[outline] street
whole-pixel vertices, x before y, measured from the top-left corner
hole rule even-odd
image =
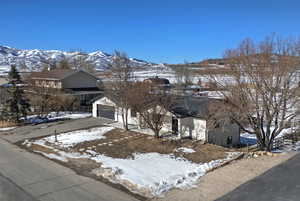
[[[75,172],[52,161],[35,154],[30,153],[15,146],[1,139],[0,140],[0,201],[112,201],[135,201],[136,199],[125,193],[96,180],[78,175]]]
[[[233,191],[221,198],[215,201],[300,201],[300,155],[299,153],[289,160],[271,169],[265,173],[250,181],[242,185]]]

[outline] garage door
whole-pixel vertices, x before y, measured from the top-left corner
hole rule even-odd
[[[97,107],[97,116],[100,117],[106,118],[114,120],[114,115],[115,111],[114,107],[110,106],[102,105],[98,104]]]

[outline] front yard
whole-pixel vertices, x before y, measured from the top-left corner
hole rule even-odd
[[[151,136],[135,132],[122,130],[106,126],[58,134],[56,138],[54,135],[45,137],[26,140],[20,143],[20,146],[42,155],[74,169],[78,172],[87,171],[94,177],[104,178],[113,183],[117,183],[125,187],[129,190],[144,197],[150,197],[159,196],[173,188],[186,188],[191,187],[197,183],[198,179],[202,176],[209,170],[223,163],[236,156],[238,153],[222,147],[208,144],[203,144],[199,141],[183,140],[177,141],[166,139],[156,139]]]

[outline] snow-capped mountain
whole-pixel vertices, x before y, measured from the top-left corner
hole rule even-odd
[[[98,51],[90,53],[84,53],[76,51],[77,52],[70,52],[55,50],[36,50],[38,49],[30,50],[22,50],[5,46],[0,46],[0,67],[9,66],[13,64],[17,66],[20,71],[37,71],[41,69],[46,64],[53,64],[57,63],[62,60],[67,60],[71,62],[75,61],[77,59],[93,64],[97,70],[105,70],[111,62],[113,56],[108,54],[101,51]],[[151,66],[154,64],[144,61],[135,59],[131,59],[132,65],[136,67],[142,67]]]

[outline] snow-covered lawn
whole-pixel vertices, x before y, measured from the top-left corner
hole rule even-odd
[[[148,191],[151,196],[158,196],[166,192],[172,188],[186,188],[194,186],[199,178],[205,174],[209,170],[219,165],[233,157],[235,154],[229,154],[227,158],[222,160],[217,160],[201,164],[193,163],[183,158],[177,158],[170,154],[148,153],[142,154],[140,153],[135,155],[133,159],[118,159],[105,156],[100,154],[90,158],[96,161],[102,163],[102,167],[111,169],[114,174],[116,180],[120,183],[125,183],[129,182],[132,184],[136,185],[137,189],[143,189],[144,192]]]
[[[7,131],[17,128],[15,127],[6,127],[4,128],[0,128],[0,132],[3,131]]]
[[[99,139],[103,139],[105,138],[104,134],[113,129],[115,128],[111,127],[98,127],[96,128],[92,128],[88,130],[81,130],[70,132],[59,134],[57,136],[57,143],[55,140],[55,136],[50,136],[36,141],[35,143],[42,145],[43,145],[47,142],[53,144],[58,145],[63,148],[68,148],[82,142],[95,140]]]
[[[95,175],[104,177],[115,183],[119,183],[131,190],[147,197],[159,196],[173,188],[188,188],[193,186],[197,183],[198,179],[204,175],[209,170],[231,159],[240,153],[232,152],[228,153],[226,158],[217,160],[214,160],[207,163],[195,163],[182,157],[176,157],[173,153],[169,154],[160,154],[155,152],[141,153],[134,153],[132,158],[116,158],[97,152],[92,147],[88,147],[79,151],[72,149],[75,145],[82,142],[105,138],[104,134],[115,128],[112,127],[100,127],[87,130],[81,130],[72,132],[64,133],[57,135],[58,142],[55,142],[55,137],[51,136],[36,140],[26,141],[22,144],[30,147],[35,144],[51,150],[47,152],[42,149],[38,150],[31,149],[38,153],[42,154],[46,157],[68,163],[69,159],[90,159],[97,163],[101,164],[101,167],[92,171]],[[182,152],[186,154],[194,154],[196,151],[190,148],[185,147],[181,147],[173,151],[178,152]]]

